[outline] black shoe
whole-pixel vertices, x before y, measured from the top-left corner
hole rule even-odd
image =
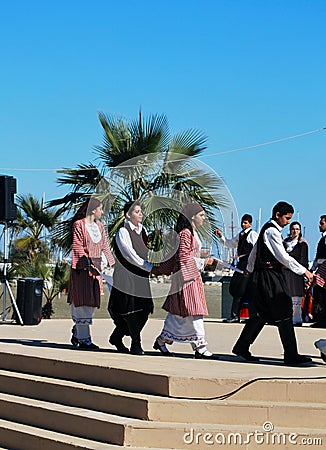
[[[322,360],[326,363],[326,355],[321,352],[320,351],[320,356]]]
[[[218,360],[219,358],[216,354],[208,355],[202,354],[197,351],[195,351],[195,353],[194,358],[197,359],[214,360]]]
[[[312,324],[311,323],[310,327],[315,328],[326,328],[326,323],[324,322],[316,322]]]
[[[111,336],[109,339],[109,343],[116,347],[118,352],[127,354],[128,352],[129,354],[129,349],[123,344],[122,340],[115,339],[115,338]]]
[[[74,347],[77,347],[79,343],[79,342],[76,336],[76,325],[73,325],[71,332],[72,332],[71,343]]]
[[[71,340],[71,344],[75,347],[77,347],[79,343],[79,342],[76,336],[72,335]]]
[[[141,347],[131,347],[130,350],[130,354],[135,355],[145,355],[145,353]]]
[[[255,361],[259,361],[259,358],[252,355],[249,350],[245,349],[240,349],[236,347],[235,346],[232,350],[232,353],[236,355],[241,357],[247,361],[253,362]]]
[[[240,318],[237,316],[233,316],[227,319],[223,320],[223,323],[238,323],[240,322]]]
[[[78,348],[90,350],[98,350],[99,348],[100,347],[95,344],[91,342],[92,343],[80,342],[79,343]]]
[[[309,357],[303,355],[297,354],[296,356],[290,357],[285,357],[284,360],[284,364],[287,365],[293,366],[310,363],[312,362],[312,359]]]
[[[245,318],[247,319],[240,319],[240,323],[246,324],[248,322],[249,318]]]
[[[299,323],[294,323],[293,326],[296,327],[302,327],[302,322],[297,322]]]
[[[174,356],[173,353],[172,353],[166,348],[165,344],[163,345],[161,345],[159,344],[157,338],[153,345],[153,349],[158,350],[160,351],[163,356]]]

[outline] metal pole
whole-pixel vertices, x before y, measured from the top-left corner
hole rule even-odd
[[[259,232],[261,227],[261,222],[262,208],[259,208],[258,219],[258,229],[255,231]]]
[[[23,325],[23,321],[19,310],[15,299],[11,290],[11,288],[8,280],[7,279],[7,274],[8,252],[8,227],[7,222],[4,222],[4,268],[3,272],[4,276],[3,287],[3,320],[6,320],[7,315],[6,308],[6,294],[7,290],[8,290],[13,308],[14,308],[19,321],[21,325]]]

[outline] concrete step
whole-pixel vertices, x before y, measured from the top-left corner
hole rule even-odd
[[[155,361],[162,360],[161,370],[162,374],[157,373],[157,366],[153,371],[150,364],[146,370],[146,365],[142,370],[129,368],[133,365],[129,360],[120,362],[121,367],[117,365],[108,366],[105,359],[106,365],[84,361],[80,362],[26,355],[8,352],[0,352],[1,368],[6,370],[57,379],[67,380],[125,391],[170,397],[195,398],[209,398],[222,396],[232,392],[232,397],[240,399],[253,399],[260,400],[326,402],[326,377],[298,377],[298,369],[293,368],[293,375],[277,379],[277,377],[261,377],[256,380],[243,378],[220,378],[204,377],[205,367],[211,369],[213,363],[219,369],[218,362],[207,361],[196,361],[196,368],[201,367],[200,376],[191,372],[192,368],[185,368],[183,377],[166,371],[166,359],[158,356]]]
[[[180,450],[184,448],[197,448],[202,450],[217,445],[223,446],[228,445],[232,448],[255,449],[270,449],[273,444],[277,447],[286,450],[293,449],[293,445],[309,445],[309,448],[318,449],[322,448],[325,441],[325,431],[318,429],[295,429],[277,428],[271,429],[271,423],[267,423],[262,426],[255,428],[248,426],[233,426],[219,425],[214,430],[207,428],[198,428],[191,426],[184,428],[178,437],[181,442],[178,448],[175,443],[167,448],[171,449]],[[119,450],[121,446],[114,445],[68,435],[0,419],[0,438],[1,450],[65,450],[71,448],[97,450]],[[155,448],[148,442],[145,447],[123,446],[132,450],[143,450],[147,449],[156,450],[167,450],[166,447]]]
[[[288,403],[288,396],[284,396],[283,401],[278,401],[278,395],[272,401],[270,397],[279,383],[274,382],[266,383],[262,392],[270,392],[269,398],[262,400],[256,400],[252,394],[250,399],[235,395],[225,400],[199,400],[179,399],[143,394],[130,393],[109,388],[98,387],[79,383],[5,371],[0,371],[0,391],[12,395],[74,407],[83,408],[120,416],[157,422],[215,423],[242,424],[252,423],[259,424],[262,419],[266,420],[272,418],[279,425],[285,417],[289,426],[305,426],[310,423],[318,427],[324,425],[323,413],[326,409],[326,402],[316,402],[316,394],[312,395],[315,401],[307,401],[309,392],[313,392],[317,386],[310,383],[299,385],[295,392],[301,393],[302,401],[300,401],[293,395],[292,401]],[[280,385],[280,392],[286,387],[284,380]],[[325,394],[321,392],[320,396],[322,401]],[[308,388],[304,396],[303,390]],[[297,413],[302,410],[302,415]],[[300,420],[304,417],[304,421]]]
[[[7,370],[68,380],[97,385],[97,386],[110,387],[121,389],[128,389],[129,392],[142,392],[157,395],[169,395],[169,376],[131,369],[108,366],[106,360],[106,365],[101,365],[94,363],[87,362],[87,358],[81,362],[35,356],[6,352],[0,352],[1,368]]]
[[[196,433],[216,433],[222,430],[234,429],[238,431],[255,427],[257,429],[265,423],[271,422],[275,428],[282,427],[286,422],[288,435],[294,430],[300,430],[300,435],[310,435],[310,430],[323,429],[326,409],[325,404],[294,404],[290,406],[255,402],[249,407],[246,402],[238,402],[237,406],[220,405],[218,418],[222,420],[213,424],[209,423],[188,422],[185,420],[181,422],[169,422],[147,421],[118,416],[97,411],[63,405],[4,394],[0,394],[0,410],[2,419],[16,422],[61,433],[106,443],[110,443],[122,446],[135,446],[146,448],[152,446],[163,448],[189,448],[183,437],[191,428]],[[212,415],[217,411],[210,410]],[[296,420],[290,416],[296,416]]]
[[[99,450],[117,450],[121,449],[121,446],[111,444],[101,443],[97,441],[90,440],[55,432],[39,428],[3,420],[0,419],[0,444],[5,447],[0,447],[1,449],[18,450],[57,450],[76,449]],[[144,450],[143,447],[127,447],[131,450]],[[159,450],[155,449],[151,448],[151,450]]]
[[[154,402],[160,402],[161,397],[149,396],[145,394],[137,394],[99,386],[95,386],[77,382],[26,374],[0,370],[0,392],[28,398],[50,402],[59,403],[69,406],[74,406],[89,409],[95,409],[99,411],[133,418],[144,419],[149,419],[149,413],[148,409],[150,400]]]
[[[289,402],[326,403],[326,377],[308,377],[304,378],[300,377],[287,378],[279,379],[275,378],[267,379],[262,379],[252,380],[247,386],[245,382],[239,391],[234,393],[231,398],[251,401],[252,399],[264,401]]]

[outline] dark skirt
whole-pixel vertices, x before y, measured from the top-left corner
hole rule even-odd
[[[289,269],[284,269],[284,274],[288,289],[290,295],[293,296],[302,297],[305,295],[304,282],[304,278],[302,275],[298,275],[293,272]]]
[[[256,271],[253,274],[251,286],[251,295],[256,309],[260,317],[268,323],[274,324],[278,321],[290,318],[292,318],[293,313],[291,296],[289,295],[284,275],[283,273],[272,269]]]
[[[83,306],[100,307],[100,302],[101,290],[99,281],[96,277],[90,276],[88,270],[83,270],[71,269],[67,302],[76,306]]]
[[[113,320],[118,316],[122,316],[141,311],[143,311],[148,314],[152,313],[154,309],[154,306],[152,298],[148,275],[143,277],[134,274],[120,266],[115,268],[113,279],[113,285],[108,306],[108,310]]]
[[[229,287],[229,292],[232,297],[240,298],[244,297],[246,292],[249,280],[249,277],[237,272],[234,272],[234,273],[231,279]]]

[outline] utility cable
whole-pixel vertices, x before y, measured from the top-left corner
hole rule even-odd
[[[207,157],[215,156],[237,152],[243,151],[247,150],[266,146],[290,140],[295,139],[320,132],[326,130],[326,126],[321,128],[302,133],[273,140],[249,146],[232,149],[220,152],[213,153],[204,155],[203,154],[194,156],[193,158],[201,157],[203,159]],[[45,168],[0,168],[1,171],[24,171],[47,172],[45,171],[58,172],[62,171],[65,169]],[[116,167],[110,167],[110,170],[121,170],[127,168],[133,168],[135,165],[126,165],[122,164]],[[70,170],[74,170],[79,172],[93,170],[97,168],[87,168],[67,169]],[[170,162],[172,163],[185,161],[189,158],[185,157],[186,158],[176,159]],[[152,163],[144,163],[143,166],[150,165],[151,167]]]

